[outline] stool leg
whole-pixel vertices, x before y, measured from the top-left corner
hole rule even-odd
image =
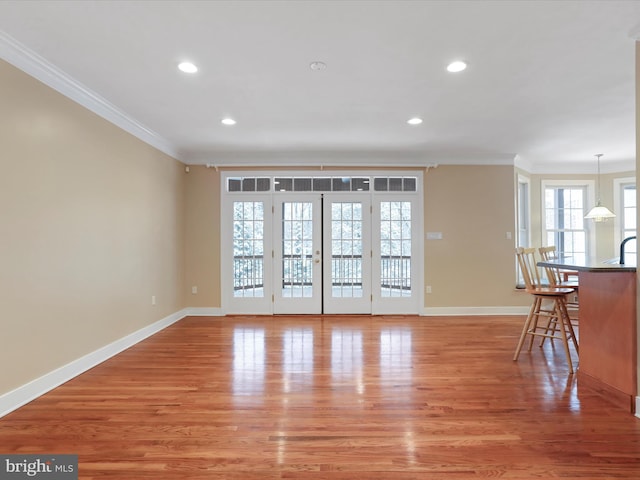
[[[525,321],[513,359],[515,361],[517,360],[519,355],[528,331],[529,330],[529,326],[533,318],[538,302],[538,297],[534,297],[534,301],[531,306],[529,313]]]
[[[569,317],[568,309],[566,309],[567,313],[568,318],[568,322],[567,323],[571,338],[577,353],[579,354],[579,347],[573,326],[572,320],[570,316]],[[565,307],[566,308],[566,304]]]
[[[568,312],[566,308],[566,304],[563,298],[557,298],[555,302],[556,304],[556,309],[558,316],[561,323],[560,327],[560,332],[569,368],[570,373],[573,374],[574,372],[568,341],[567,334],[567,328],[572,328],[567,326],[567,322],[570,326],[570,318]]]
[[[529,342],[528,351],[531,352],[535,336],[536,336],[538,328],[538,323],[540,319],[540,313],[542,309],[543,305],[543,301],[542,297],[535,297],[535,301],[534,304],[535,306],[532,320],[529,325],[528,333],[530,336]]]

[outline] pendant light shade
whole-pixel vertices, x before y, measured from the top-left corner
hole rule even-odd
[[[602,206],[599,201],[596,206],[592,208],[584,218],[589,219],[593,219],[597,222],[601,222],[605,221],[609,218],[613,218],[617,216],[606,207]]]
[[[596,206],[591,209],[584,218],[588,219],[592,219],[596,222],[603,222],[610,218],[617,216],[606,207],[602,205],[600,198],[600,158],[604,154],[596,154],[597,160],[597,189],[596,193],[597,197],[597,201]]]

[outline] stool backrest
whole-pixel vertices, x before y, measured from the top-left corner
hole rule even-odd
[[[529,248],[517,247],[516,252],[517,259],[520,267],[525,284],[526,289],[529,290],[534,289],[541,286],[541,282],[540,273],[537,266],[536,255],[535,257],[536,248]]]
[[[550,285],[552,286],[556,286],[560,285],[562,281],[561,278],[559,268],[555,267],[544,266],[545,272]],[[546,247],[540,247],[539,252],[542,260],[544,261],[557,260],[556,247],[554,246],[548,246]]]

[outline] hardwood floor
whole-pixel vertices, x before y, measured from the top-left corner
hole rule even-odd
[[[0,453],[78,453],[80,479],[367,479],[463,479],[497,477],[506,479],[561,478],[580,479],[637,478],[640,473],[640,420],[584,388],[577,388],[575,375],[569,375],[564,352],[560,344],[522,353],[518,362],[512,360],[523,317],[407,317],[315,316],[247,317],[187,318],[16,411],[0,419]]]

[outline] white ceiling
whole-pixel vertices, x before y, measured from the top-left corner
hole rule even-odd
[[[635,169],[635,40],[640,37],[640,1],[321,1],[309,0],[287,1],[0,1],[0,56],[53,86],[187,164],[369,164],[497,163],[521,165],[533,172],[595,172],[595,153],[602,153],[602,171]],[[467,71],[456,74],[446,73],[445,66],[455,58],[469,62]],[[199,66],[199,73],[190,76],[177,70],[176,65],[187,58]],[[313,72],[308,65],[314,61],[326,62],[327,69]],[[420,126],[407,125],[406,120],[417,115],[425,120]],[[239,122],[231,128],[219,123],[225,115]]]

